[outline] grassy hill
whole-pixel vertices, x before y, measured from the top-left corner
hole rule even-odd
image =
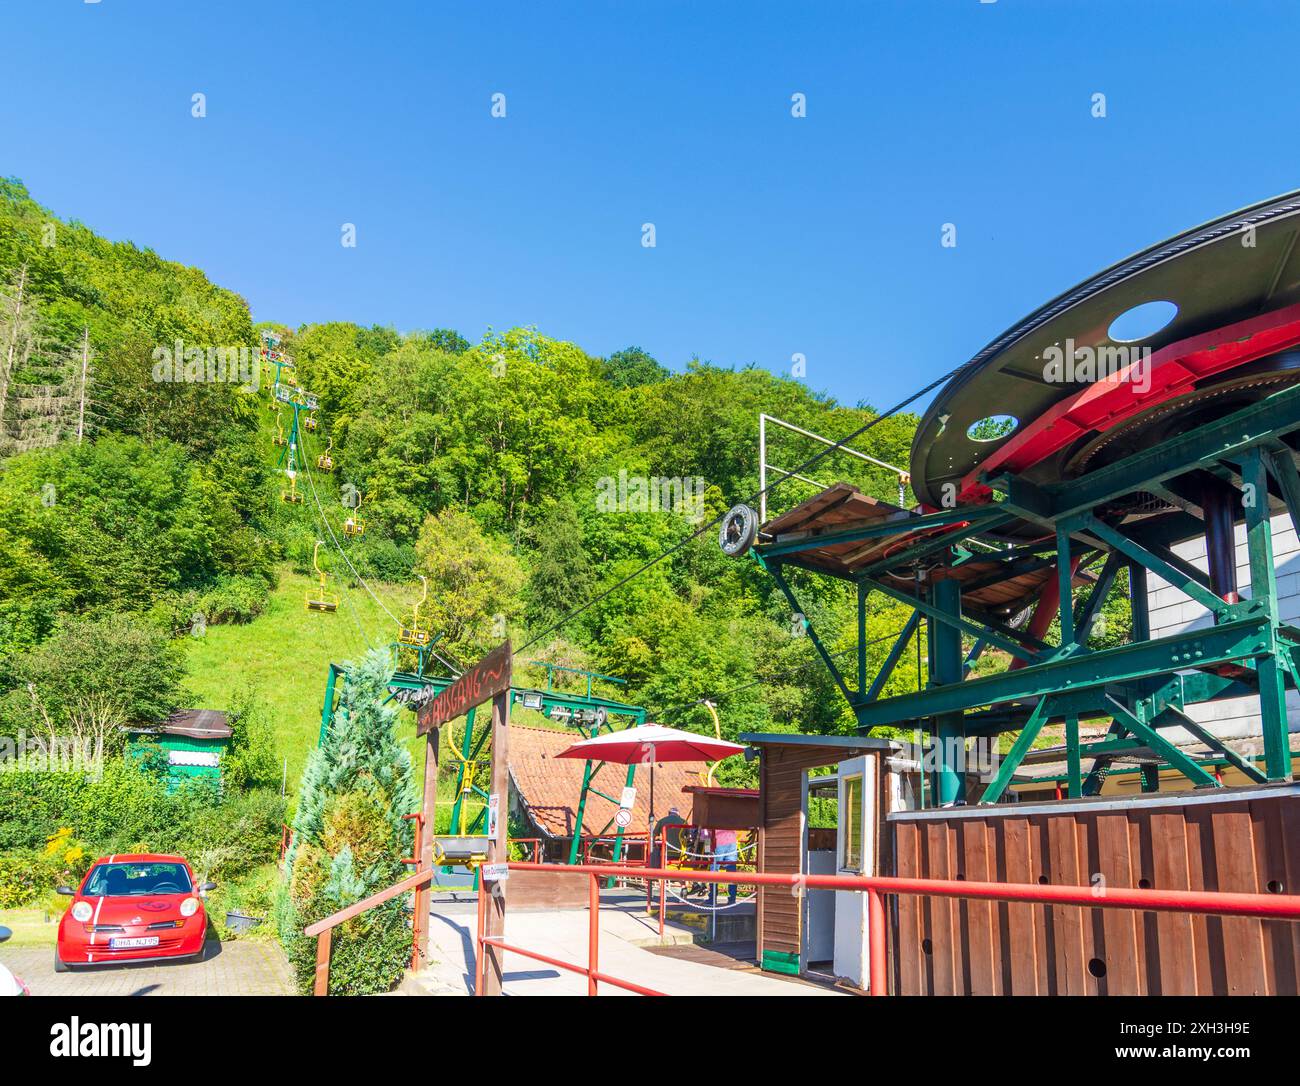
[[[204,636],[186,639],[189,673],[187,684],[198,695],[200,707],[227,709],[233,694],[243,683],[251,683],[274,714],[280,758],[286,761],[289,794],[294,794],[309,751],[316,745],[329,663],[357,659],[367,650],[367,639],[376,646],[387,646],[397,635],[390,619],[360,586],[349,589],[329,579],[341,598],[340,610],[331,614],[306,611],[303,597],[315,580],[285,569],[262,614],[246,625],[209,626]],[[373,590],[393,612],[400,615],[418,598],[419,586],[375,584]],[[416,751],[413,714],[404,714],[403,732],[414,755]]]

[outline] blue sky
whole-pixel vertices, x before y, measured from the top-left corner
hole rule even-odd
[[[170,0],[39,0],[4,12],[5,95],[0,98],[0,173],[16,175],[53,211],[198,267],[248,300],[255,318],[291,323],[343,319],[407,329],[449,326],[476,340],[487,328],[531,324],[601,355],[635,343],[678,370],[691,356],[788,372],[794,353],[807,357],[807,384],[845,401],[887,406],[964,360],[1014,320],[1104,265],[1189,226],[1300,185],[1293,55],[1300,15],[1296,4],[1179,0],[923,0],[847,3],[532,3],[174,2]],[[356,224],[357,248],[340,245],[342,223]],[[942,224],[956,224],[957,247],[940,246]],[[193,93],[206,94],[207,117],[191,117]],[[491,117],[492,94],[506,94],[506,118]],[[806,94],[807,117],[791,117],[793,93]],[[1092,94],[1106,94],[1106,118],[1091,117]],[[657,247],[641,246],[642,223],[655,223]]]

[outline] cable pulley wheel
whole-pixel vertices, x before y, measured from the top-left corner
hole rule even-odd
[[[723,518],[719,533],[719,546],[727,556],[736,557],[745,554],[752,546],[757,536],[758,524],[758,513],[751,507],[742,503],[732,507]]]

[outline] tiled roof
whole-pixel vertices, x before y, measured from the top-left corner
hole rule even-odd
[[[515,790],[540,831],[555,837],[571,837],[574,831],[585,763],[582,759],[556,758],[557,754],[581,739],[580,733],[510,724],[509,759],[511,777]],[[657,763],[654,776],[656,822],[674,808],[688,821],[692,810],[692,797],[682,791],[686,786],[701,784],[700,773],[706,763]],[[614,818],[618,805],[593,793],[589,794],[582,833],[600,833]],[[650,777],[648,767],[637,766],[635,784],[637,791],[630,831],[645,832],[649,815]],[[626,782],[627,765],[606,764],[594,775],[592,787],[618,799]]]

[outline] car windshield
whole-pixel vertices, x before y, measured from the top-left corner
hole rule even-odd
[[[184,864],[172,862],[112,862],[98,865],[93,869],[82,892],[84,896],[142,896],[189,893],[192,887],[188,872]]]

